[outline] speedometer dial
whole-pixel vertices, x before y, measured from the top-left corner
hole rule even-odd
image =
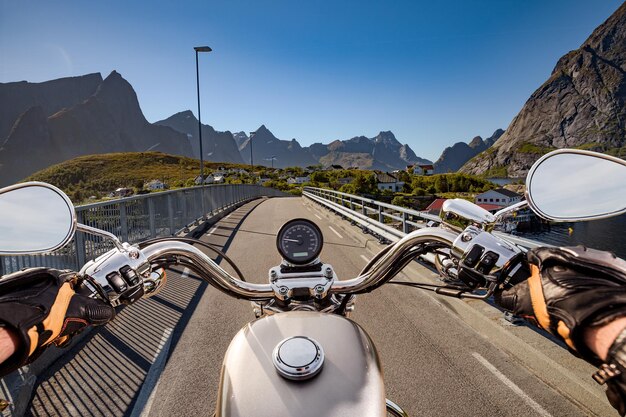
[[[320,254],[323,244],[323,237],[321,231],[317,225],[306,219],[294,219],[284,224],[279,231],[277,237],[277,248],[282,257],[288,262],[292,264],[301,265],[309,263],[315,260]]]

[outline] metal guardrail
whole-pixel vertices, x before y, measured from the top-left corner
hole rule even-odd
[[[303,196],[319,203],[387,240],[394,242],[416,229],[426,227],[429,221],[441,222],[438,216],[423,212],[381,202],[376,200],[332,190],[310,187],[304,187]],[[544,243],[500,232],[493,233],[525,248],[541,246],[550,246]]]
[[[125,242],[135,243],[149,238],[174,235],[193,224],[199,224],[204,216],[211,216],[238,204],[263,196],[285,196],[286,194],[278,190],[257,185],[233,185],[229,184],[192,187],[113,200],[76,207],[77,219],[80,223],[113,233]],[[20,256],[0,256],[0,276],[27,267],[44,266],[62,269],[72,269],[77,270],[89,260],[109,251],[113,246],[99,237],[83,233],[77,232],[72,242],[61,249],[49,254]],[[42,202],[42,210],[45,210],[45,202]]]

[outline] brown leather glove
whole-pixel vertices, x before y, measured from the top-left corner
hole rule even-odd
[[[17,351],[13,355],[0,365],[0,376],[5,375],[37,358],[50,345],[62,346],[67,345],[72,337],[91,325],[103,325],[115,317],[115,309],[99,300],[78,294],[73,290],[77,284],[76,276],[73,272],[44,268],[31,268],[5,276],[0,281],[0,323],[9,328],[19,337],[20,341]]]
[[[619,317],[626,316],[626,261],[616,257],[612,253],[590,249],[580,246],[565,248],[537,248],[528,252],[527,257],[531,272],[530,278],[509,288],[497,290],[494,301],[501,307],[527,319],[565,342],[572,352],[600,368],[593,377],[598,383],[607,385],[607,396],[611,404],[622,417],[626,414],[626,330],[613,343],[605,363],[585,344],[583,332],[587,327],[606,324]]]
[[[595,326],[607,323],[620,316],[626,316],[626,262],[611,253],[578,246],[565,248],[537,248],[528,252],[527,257],[531,272],[530,278],[510,288],[497,290],[494,301],[501,307],[527,319],[565,342],[569,348],[591,363],[598,365],[603,362],[584,344],[583,329],[588,326]]]

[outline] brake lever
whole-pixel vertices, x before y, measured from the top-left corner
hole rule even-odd
[[[440,295],[457,298],[485,300],[492,296],[498,285],[496,281],[490,283],[484,294],[474,294],[472,289],[465,289],[449,286],[441,286],[432,284],[401,281],[390,281],[387,283],[413,287],[434,292]]]
[[[434,289],[434,292],[438,294],[458,298],[474,299],[481,300],[485,300],[492,296],[498,286],[497,282],[493,282],[487,287],[487,291],[483,294],[475,294],[470,290],[455,289],[450,287],[441,287]]]

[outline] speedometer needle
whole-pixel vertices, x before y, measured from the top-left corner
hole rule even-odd
[[[299,243],[299,240],[292,239],[286,238],[283,239],[284,241],[293,242]]]

